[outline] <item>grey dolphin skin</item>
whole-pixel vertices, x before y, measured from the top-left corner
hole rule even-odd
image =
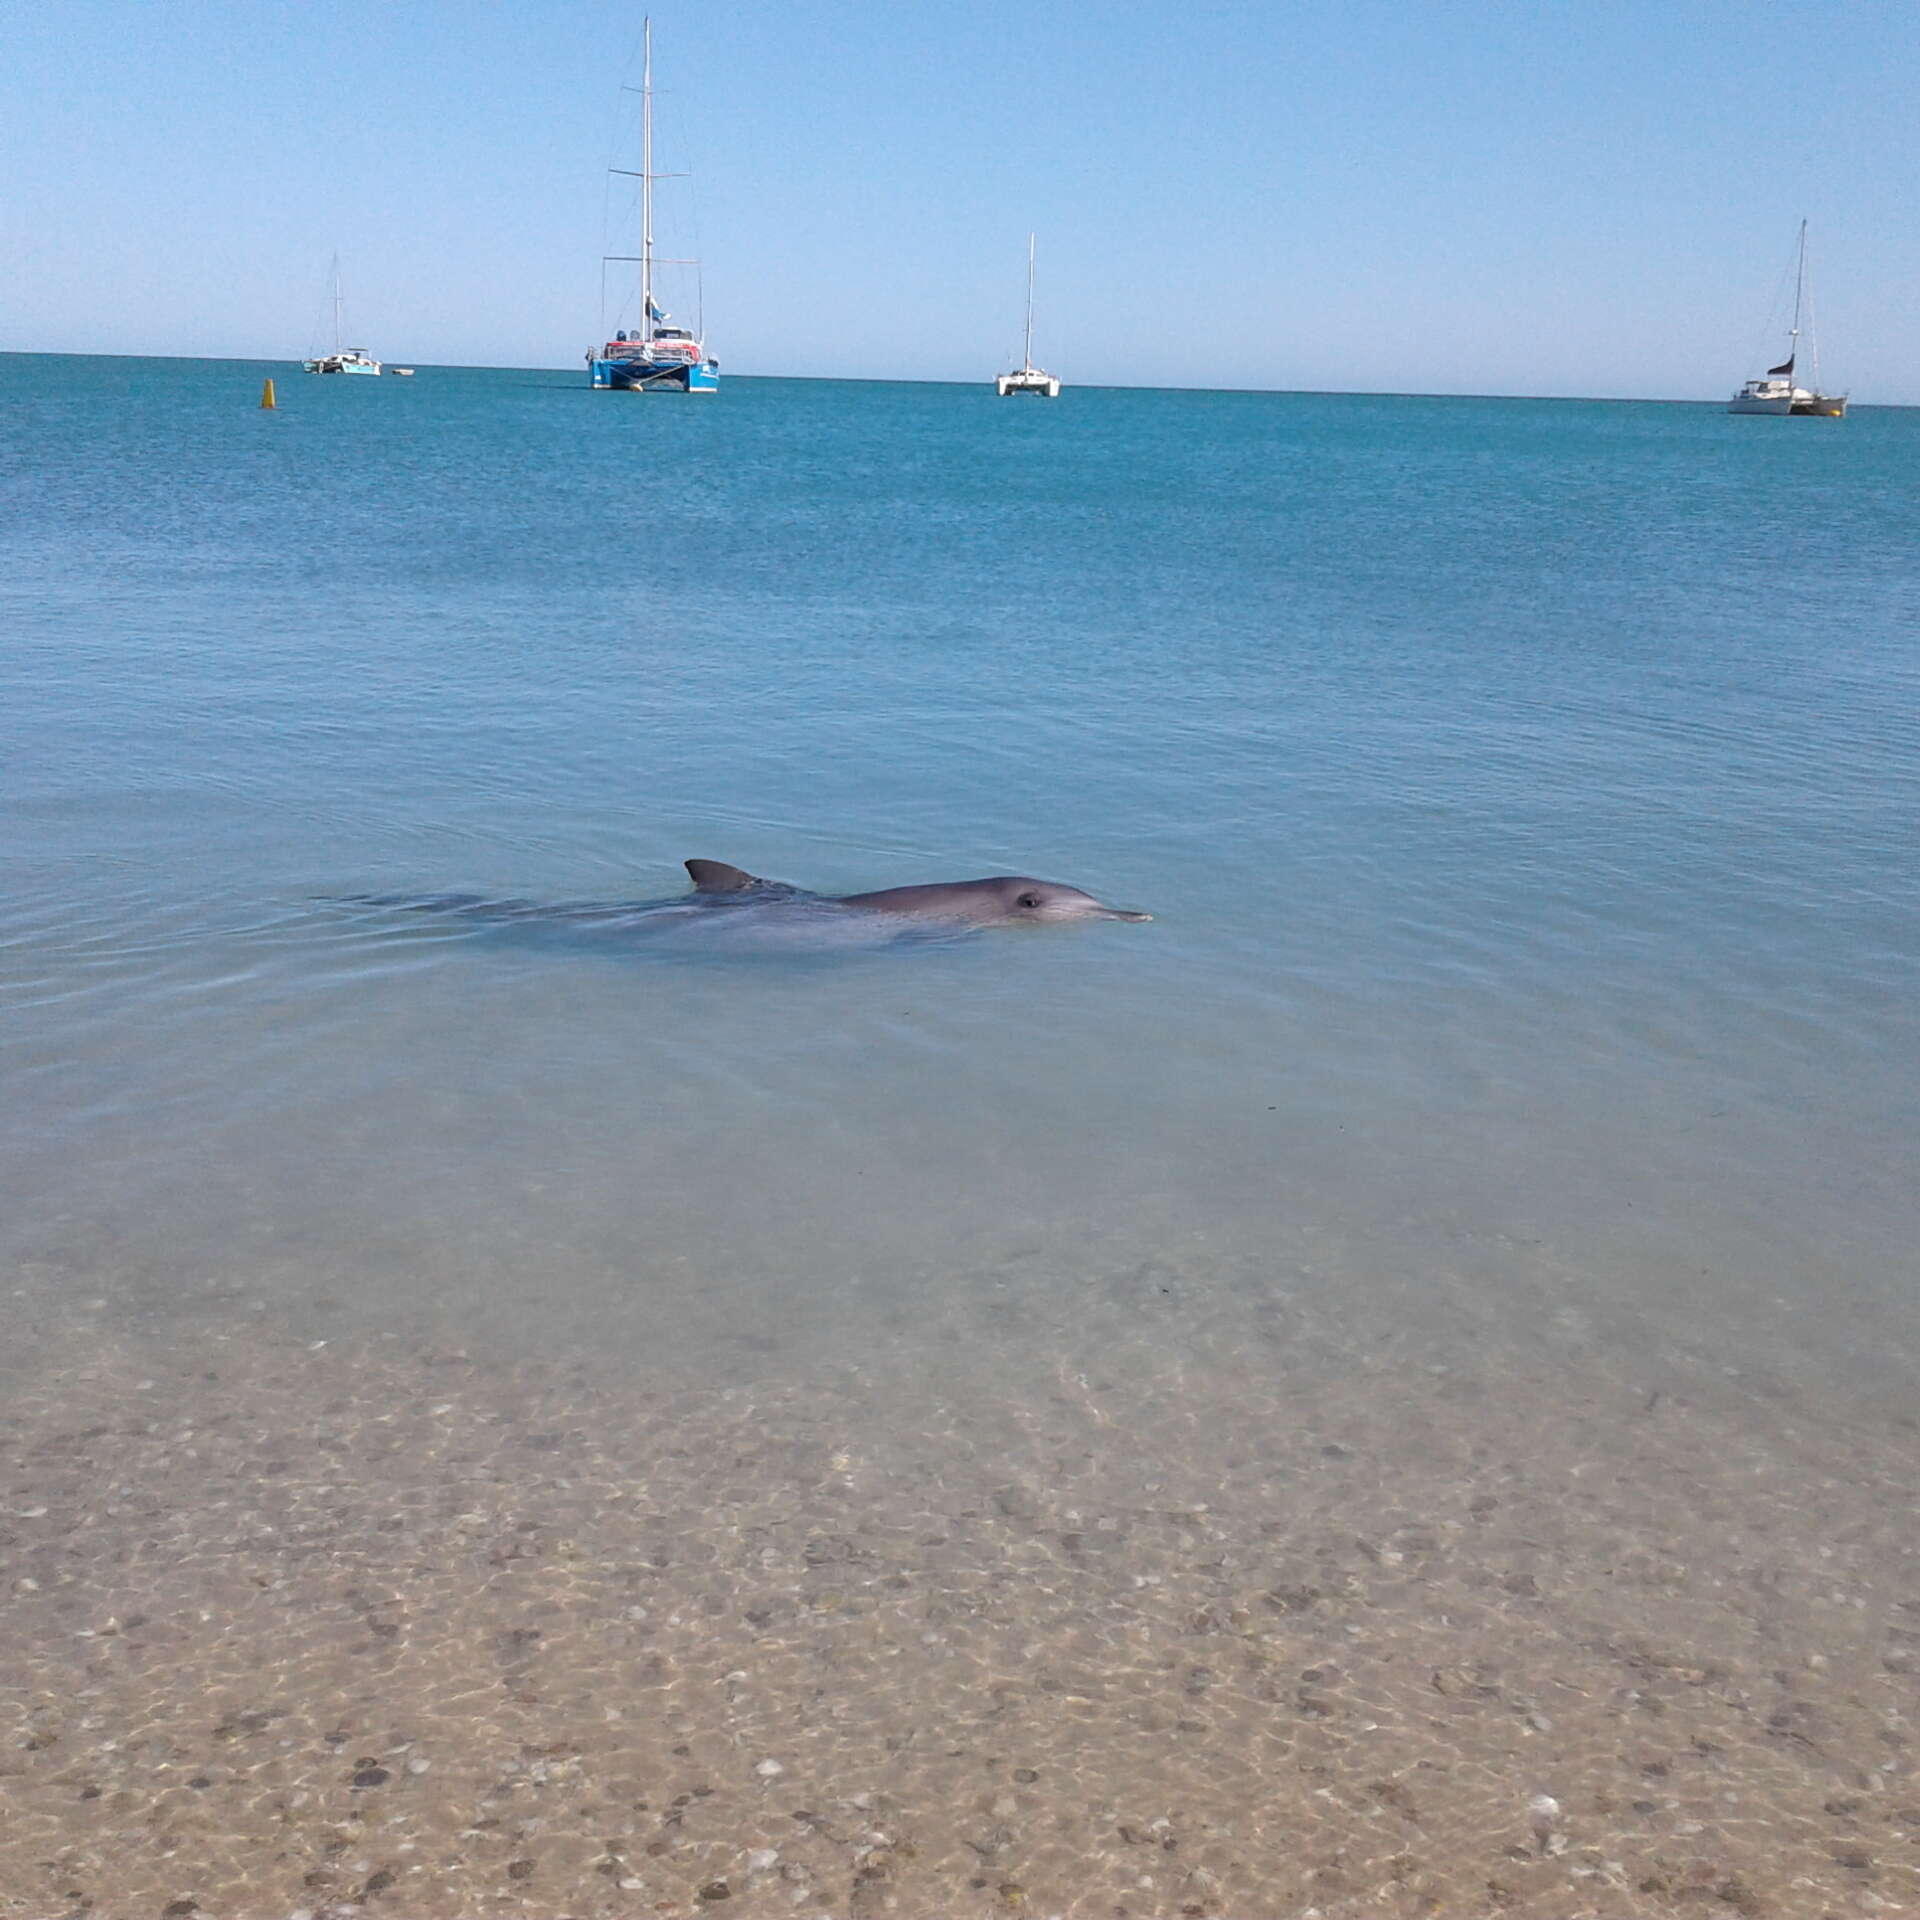
[[[692,894],[652,901],[542,903],[469,894],[352,896],[351,904],[454,916],[471,924],[494,926],[553,926],[601,936],[641,935],[670,939],[681,932],[730,947],[825,948],[935,941],[995,926],[1058,924],[1093,919],[1144,922],[1152,915],[1108,905],[1079,889],[1021,875],[891,888],[842,896],[817,895],[783,882],[765,880],[722,862],[692,858],[684,863],[694,886]]]
[[[807,897],[870,913],[975,926],[1097,918],[1142,922],[1152,919],[1149,913],[1107,906],[1079,889],[1023,876],[996,876],[973,880],[899,887],[843,896],[803,896],[783,883],[767,882],[722,862],[690,858],[684,863],[698,895],[750,898]]]

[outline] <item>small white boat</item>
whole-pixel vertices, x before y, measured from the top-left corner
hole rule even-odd
[[[997,376],[995,381],[996,393],[1001,397],[1024,394],[1052,399],[1059,397],[1061,386],[1059,378],[1035,367],[1032,358],[1034,264],[1035,236],[1030,233],[1024,356],[1022,366],[1015,371]]]
[[[1817,341],[1814,330],[1811,295],[1806,283],[1807,222],[1801,221],[1796,262],[1794,312],[1786,361],[1770,368],[1762,376],[1747,380],[1729,402],[1728,412],[1734,414],[1838,418],[1846,415],[1847,395],[1829,395],[1820,390]],[[1794,377],[1799,351],[1803,306],[1806,316],[1812,387],[1796,386]]]
[[[391,366],[386,369],[387,373],[396,377],[414,377],[415,369],[408,367]]]
[[[308,359],[303,364],[305,372],[319,374],[381,375],[382,363],[360,347],[343,347],[341,324],[342,305],[338,255],[333,260],[333,296],[334,348],[332,353]]]

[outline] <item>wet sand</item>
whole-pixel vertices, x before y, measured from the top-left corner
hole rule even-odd
[[[0,1914],[146,1920],[510,1915],[1167,1916],[1874,1914],[1920,1910],[1918,1428],[1899,1405],[1845,1400],[1699,1352],[1544,1337],[1438,1339],[1235,1295],[1174,1325],[1171,1281],[1145,1269],[1083,1301],[1074,1342],[880,1327],[862,1352],[786,1351],[743,1333],[730,1369],[462,1350],[443,1330],[329,1336],[236,1307],[144,1325],[104,1304],[77,1323],[21,1290],[0,1477],[6,1687],[0,1695]]]

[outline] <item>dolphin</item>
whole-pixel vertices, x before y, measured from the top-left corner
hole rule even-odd
[[[465,894],[351,896],[351,904],[447,914],[485,924],[563,923],[585,930],[608,933],[665,933],[694,926],[751,945],[844,946],[948,938],[995,926],[1064,923],[1094,919],[1146,922],[1153,917],[1146,912],[1110,906],[1078,888],[1025,876],[1002,875],[961,881],[904,886],[839,896],[815,894],[783,882],[766,880],[723,862],[695,858],[684,862],[694,889],[687,896],[655,901],[542,903]]]
[[[697,895],[715,899],[808,898],[860,912],[973,927],[1096,918],[1140,922],[1151,920],[1150,913],[1108,906],[1078,888],[1024,876],[994,876],[973,880],[904,886],[841,896],[802,895],[784,883],[767,882],[723,862],[691,858],[684,862]]]

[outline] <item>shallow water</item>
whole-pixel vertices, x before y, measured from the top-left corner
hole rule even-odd
[[[450,1266],[432,1307],[576,1339],[637,1284],[677,1323],[685,1260],[777,1336],[792,1318],[834,1337],[1016,1244],[1053,1269],[1134,1256],[1312,1258],[1421,1269],[1438,1230],[1476,1250],[1489,1291],[1565,1267],[1570,1306],[1622,1297],[1690,1317],[1803,1315],[1864,1368],[1909,1326],[1920,709],[1916,707],[1915,416],[1768,426],[1696,407],[1086,391],[1058,408],[990,407],[985,389],[736,381],[718,407],[638,408],[557,375],[426,371],[412,385],[287,380],[279,413],[258,412],[254,367],[24,358],[10,363],[7,978],[6,1236],[36,1262],[138,1266],[149,1294],[246,1274],[287,1240],[286,1296],[323,1284],[349,1319],[421,1308],[409,1263]],[[1156,912],[1155,924],[985,938],[953,951],[738,966],[384,923],[328,904],[339,893],[463,888],[533,899],[660,897],[696,852],[828,892],[992,871],[1038,872]]]
[[[1765,1471],[1818,1506],[1835,1462],[1902,1445],[1920,1329],[1914,1258],[1920,807],[1920,415],[1865,407],[1844,423],[1737,420],[1706,406],[1070,390],[1057,406],[1003,406],[984,388],[733,379],[712,403],[588,393],[573,375],[424,369],[413,382],[281,379],[278,411],[258,410],[259,365],[12,357],[4,361],[0,915],[0,1223],[28,1436],[105,1381],[179,1381],[217,1342],[300,1423],[432,1387],[430,1355],[458,1351],[508,1433],[522,1366],[593,1400],[598,1434],[671,1396],[688,1426],[762,1407],[766,1449],[686,1497],[715,1515],[780,1494],[807,1450],[864,1461],[875,1514],[979,1498],[1080,1448],[1127,1488],[1220,1481],[1221,1553],[1257,1556],[1286,1511],[1220,1466],[1317,1393],[1371,1427],[1384,1482],[1426,1483],[1432,1431],[1402,1400],[1471,1377],[1508,1408],[1447,1399],[1450,1443],[1560,1455],[1556,1406],[1618,1403],[1578,1444],[1622,1473],[1649,1394],[1734,1424],[1690,1436],[1732,1457],[1794,1415]],[[868,951],[649,943],[370,909],[347,896],[466,891],[519,900],[648,900],[678,892],[691,854],[830,893],[997,872],[1037,873],[1156,917]],[[953,1676],[910,1637],[862,1732],[880,1742],[939,1711]],[[176,1451],[157,1467],[184,1561],[227,1532]],[[1136,1913],[1237,1897],[1274,1912],[1278,1882],[1216,1868],[1216,1887],[1135,1889]],[[1095,1597],[1069,1579],[1022,1643],[1097,1635]],[[994,1870],[1067,1911],[1075,1869]],[[299,1353],[364,1358],[298,1405]],[[1086,1432],[1011,1463],[1055,1419]]]

